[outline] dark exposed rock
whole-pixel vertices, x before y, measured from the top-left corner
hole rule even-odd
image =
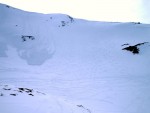
[[[19,87],[14,88],[7,85],[0,85],[0,87],[3,87],[1,88],[0,89],[1,89],[0,92],[0,97],[5,95],[6,93],[6,95],[17,96],[22,94],[23,93],[28,95],[29,96],[36,96],[34,95],[38,94],[42,95],[40,94],[45,95],[47,94],[37,91],[36,91],[32,89],[27,88]],[[7,91],[4,91],[5,90]]]
[[[134,54],[138,54],[139,52],[139,48],[136,47],[138,46],[128,46],[128,47],[121,49],[124,50],[130,51]]]
[[[120,45],[122,46],[129,45],[127,42],[126,44]]]
[[[9,95],[15,96],[18,94],[11,94]]]
[[[73,17],[72,17],[68,15],[69,20],[70,18],[71,24],[74,20]]]
[[[79,107],[83,107],[83,105],[76,105]]]
[[[86,108],[82,105],[77,105],[77,107],[79,107],[85,110],[89,113],[91,113],[91,110]]]
[[[25,91],[28,93],[30,93],[34,90],[32,89],[31,89],[25,88]]]
[[[22,35],[21,37],[24,43],[24,41],[28,41],[26,40],[28,39],[34,40],[36,38],[34,36],[26,35]]]
[[[27,95],[33,96],[34,96],[34,95],[30,93],[30,94]]]
[[[2,88],[5,90],[11,90],[11,88]]]
[[[62,26],[65,26],[66,25],[65,21],[61,21]]]
[[[24,92],[20,90],[18,92],[22,93]]]
[[[60,25],[57,27],[64,27],[69,25],[69,24],[74,22],[74,18],[68,15],[67,16],[68,20],[64,21],[62,20]]]
[[[4,96],[4,94],[2,93],[0,93],[0,96]]]
[[[134,46],[137,46],[143,45],[149,42],[142,42],[144,43],[139,43]]]
[[[139,46],[143,45],[149,42],[142,42],[144,43],[139,43],[135,45],[126,47],[121,50],[126,50],[132,52],[134,54],[139,54],[140,51]],[[128,44],[124,44],[121,46],[130,45]]]
[[[139,22],[134,22],[134,24],[142,24]]]
[[[5,6],[8,8],[10,8],[10,6],[8,5]]]
[[[20,90],[24,91],[24,88],[17,88]]]

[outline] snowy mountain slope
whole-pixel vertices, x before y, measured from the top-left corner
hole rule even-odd
[[[53,43],[51,27],[51,23],[57,24],[55,25],[57,26],[62,27],[72,22],[71,17],[69,16],[61,16],[60,18],[67,20],[65,21],[61,21],[54,18],[57,18],[57,15],[52,17],[50,16],[52,15],[44,15],[33,13],[33,14],[25,12],[23,14],[22,11],[8,7],[4,5],[2,5],[0,10],[3,18],[1,18],[1,26],[2,24],[1,31],[1,37],[6,37],[2,40],[5,40],[7,36],[9,39],[11,45],[16,47],[19,55],[21,58],[26,59],[29,64],[41,64],[46,60],[44,59],[49,59],[53,54],[55,50]],[[38,48],[37,50],[36,45],[44,45],[39,47]],[[29,21],[24,21],[27,20]],[[41,56],[42,54],[42,58]]]
[[[131,22],[127,23],[95,22],[75,19],[67,15],[55,14],[49,14],[47,15],[27,12],[12,8],[1,4],[0,8],[0,80],[1,88],[0,93],[5,95],[0,97],[0,106],[3,106],[0,112],[7,113],[16,113],[17,106],[19,105],[19,113],[21,109],[27,110],[28,110],[32,113],[38,108],[39,104],[35,105],[34,103],[42,103],[38,113],[69,113],[73,112],[78,113],[143,113],[149,113],[150,85],[149,81],[150,69],[149,71],[150,63],[149,57],[150,55],[150,25],[135,23]],[[46,95],[29,96],[25,94],[12,97],[14,96],[9,95],[9,91],[4,91],[3,89],[6,84],[15,86],[11,89],[22,88],[36,89],[37,91],[44,92]],[[139,52],[138,54],[134,54],[130,51],[122,50],[123,48],[140,44],[145,42],[149,42],[138,46]],[[10,111],[5,111],[7,108],[14,109]],[[33,100],[30,104],[28,100]],[[5,105],[6,103],[10,106],[9,107]]]
[[[67,100],[63,100],[58,98],[54,96],[47,95],[44,93],[38,91],[32,90],[34,89],[22,88],[18,88],[13,86],[7,85],[1,85],[0,87],[0,91],[4,93],[2,93],[0,94],[1,104],[2,102],[0,112],[3,113],[35,113],[33,112],[40,113],[59,113],[57,112],[64,113],[71,113],[72,111],[78,113],[88,112],[86,109],[82,108],[82,109],[77,106],[77,105],[75,106],[70,103],[70,104],[65,101]]]

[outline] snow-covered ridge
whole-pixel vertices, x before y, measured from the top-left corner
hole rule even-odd
[[[51,14],[43,15],[45,14],[27,12],[17,9],[7,5],[0,4],[0,13],[2,18],[0,18],[0,25],[1,23],[0,32],[1,32],[0,37],[1,37],[0,41],[1,49],[0,56],[4,57],[7,56],[6,51],[8,46],[12,46],[16,49],[19,56],[21,58],[27,61],[28,64],[33,65],[39,65],[43,64],[46,60],[50,59],[55,53],[56,49],[54,40],[58,30],[61,27],[71,26],[72,23],[75,26],[81,25],[80,29],[85,24],[92,27],[94,24],[95,28],[98,25],[103,27],[99,29],[111,29],[111,25],[115,31],[115,26],[123,26],[120,30],[121,33],[128,32],[125,28],[127,27],[132,29],[135,25],[138,29],[142,29],[143,25],[139,22],[135,23],[123,23],[125,24],[117,23],[96,22],[91,22],[79,20],[73,18],[67,15],[57,14]],[[78,30],[78,26],[75,30],[76,31]],[[147,41],[149,40],[143,40],[145,41],[143,42]],[[136,43],[140,43],[142,42],[138,42]],[[127,42],[122,42],[125,43]]]

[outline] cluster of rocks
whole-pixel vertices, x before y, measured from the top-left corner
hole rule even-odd
[[[36,38],[34,36],[26,35],[22,35],[21,37],[23,42],[29,40],[27,39],[33,40]]]
[[[10,95],[11,96],[16,96],[22,94],[26,94],[30,96],[35,96],[36,94],[40,94],[44,95],[46,94],[38,91],[36,91],[32,89],[19,87],[20,88],[14,88],[7,85],[0,85],[0,96]]]
[[[69,23],[73,23],[74,21],[73,17],[72,17],[68,15],[67,14],[68,20],[69,21],[61,21],[61,25],[58,26],[60,27],[64,27],[68,25]]]

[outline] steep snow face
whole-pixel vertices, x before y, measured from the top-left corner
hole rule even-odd
[[[17,9],[15,9],[9,6],[3,5],[1,5],[0,8],[0,13],[2,18],[0,18],[0,22],[1,26],[0,29],[1,35],[0,33],[1,39],[0,38],[1,49],[0,56],[6,56],[6,51],[7,45],[10,45],[16,48],[18,53],[18,54],[21,58],[26,60],[28,64],[34,65],[38,65],[42,64],[48,59],[52,57],[55,52],[55,48],[54,43],[53,36],[51,28],[53,25],[52,23],[56,24],[56,25],[60,27],[66,25],[70,22],[57,20],[60,19],[54,16],[40,14],[24,12]],[[62,19],[66,20],[66,18],[69,20],[73,21],[71,17],[67,16],[61,16]],[[55,21],[53,22],[53,17]]]
[[[39,105],[30,105],[36,103],[41,103],[42,105],[37,113],[52,113],[68,113],[72,112],[83,113],[150,113],[149,107],[150,103],[149,101],[150,95],[150,69],[149,71],[150,63],[149,57],[150,55],[150,25],[132,22],[126,23],[91,22],[83,20],[75,19],[67,15],[57,14],[53,14],[47,15],[35,13],[31,13],[12,8],[4,5],[0,5],[0,73],[0,86],[1,84],[0,94],[5,95],[0,97],[4,101],[0,101],[0,106],[3,106],[4,113],[12,113],[11,111],[7,112],[7,109],[4,108],[7,104],[10,108],[14,109],[14,113],[17,111],[17,104],[21,108],[19,112],[23,109],[28,111],[35,112]],[[21,93],[17,92],[18,96],[14,99],[10,93],[15,93],[16,88],[27,88],[36,89],[50,96],[35,94],[35,96],[28,95],[26,92]],[[7,90],[3,90],[7,84],[13,85],[16,87],[11,87],[11,91]],[[25,103],[21,104],[20,99],[23,99]],[[48,110],[52,108],[54,109],[52,111]],[[32,99],[31,103],[27,102]]]

